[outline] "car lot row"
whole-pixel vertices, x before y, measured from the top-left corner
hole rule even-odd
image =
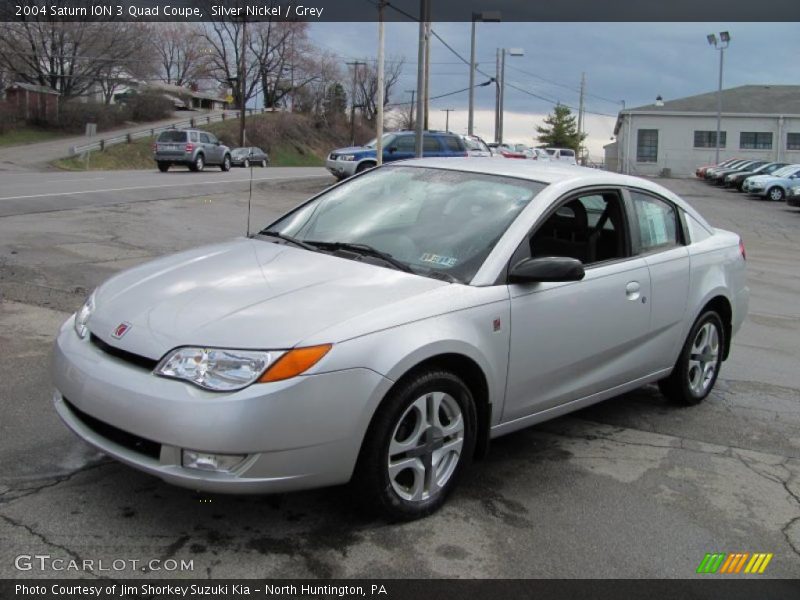
[[[791,164],[783,162],[773,162],[762,160],[737,159],[732,158],[715,165],[697,167],[696,176],[713,185],[722,186],[758,197],[775,201],[786,201],[789,206],[800,207],[800,164]]]

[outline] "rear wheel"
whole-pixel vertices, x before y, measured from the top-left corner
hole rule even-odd
[[[170,167],[170,163],[161,161],[157,163],[159,171],[163,172],[167,172],[168,171]]]
[[[205,166],[204,157],[202,154],[198,154],[193,163],[190,164],[190,170],[194,172],[202,172]]]
[[[696,321],[691,330],[671,375],[658,383],[661,392],[671,400],[684,405],[694,405],[700,403],[712,390],[717,378],[722,361],[723,350],[725,346],[725,330],[718,312],[711,310],[702,314]]]
[[[770,200],[775,201],[783,201],[785,196],[785,191],[781,188],[776,186],[768,190],[767,195]]]
[[[477,416],[472,393],[460,378],[446,371],[426,370],[415,375],[392,390],[376,414],[363,443],[357,468],[355,482],[364,500],[390,518],[408,520],[431,514],[441,506],[455,486],[459,477],[471,460],[475,445]]]

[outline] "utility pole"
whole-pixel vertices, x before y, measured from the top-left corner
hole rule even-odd
[[[427,8],[428,0],[420,0],[420,11],[418,41],[417,98],[417,117],[415,125],[415,157],[422,157],[423,153],[423,136],[424,128],[423,124],[425,108],[424,100],[426,83],[424,72],[426,49],[426,35],[427,29],[425,21],[425,17],[428,13]]]
[[[425,105],[423,125],[424,130],[429,130],[429,122],[430,102],[429,98],[430,50],[431,27],[429,11],[430,13],[430,0],[428,3],[428,14],[426,14],[425,52],[424,79],[425,79],[424,94],[424,107]]]
[[[470,70],[469,87],[468,126],[467,131],[469,136],[474,134],[474,97],[476,62],[476,22],[500,22],[501,18],[500,12],[496,11],[485,11],[478,13],[472,12],[471,20]]]
[[[351,128],[351,145],[355,146],[355,109],[357,78],[358,67],[367,65],[364,61],[347,62],[346,65],[353,67],[353,75],[351,93],[350,130]]]
[[[246,85],[247,87],[246,64],[247,32],[246,25],[247,21],[243,19],[242,26],[241,66],[240,67],[241,71],[239,81],[240,100],[241,104],[240,113],[240,147],[246,147]]]
[[[415,129],[414,114],[414,110],[415,98],[416,90],[406,90],[406,93],[411,93],[411,99],[409,111],[409,129]]]
[[[446,108],[448,109],[441,109],[441,112],[446,112],[446,124],[445,131],[449,131],[449,116],[450,112],[452,112],[456,109],[450,108]]]
[[[501,49],[497,48],[496,65],[496,71],[495,78],[496,88],[495,111],[495,128],[494,143],[501,143],[500,120],[500,114],[501,110],[500,106],[501,82]]]
[[[385,34],[384,21],[384,14],[385,0],[379,0],[378,11],[378,65],[377,63],[378,75],[377,121],[376,144],[376,161],[378,166],[382,165],[383,146],[382,139],[383,135],[384,105],[385,92],[384,85],[384,38]]]
[[[582,134],[584,125],[584,108],[585,86],[585,71],[581,77],[578,122],[578,138],[576,150],[576,154],[579,160],[581,159]]]

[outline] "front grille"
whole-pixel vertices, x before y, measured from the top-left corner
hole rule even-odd
[[[104,352],[119,359],[145,369],[152,371],[158,364],[157,360],[152,359],[111,346],[92,333],[90,336],[90,342]]]
[[[69,409],[77,419],[94,432],[106,439],[130,450],[157,460],[160,458],[161,445],[158,443],[125,431],[99,420],[83,412],[64,398],[64,402]]]

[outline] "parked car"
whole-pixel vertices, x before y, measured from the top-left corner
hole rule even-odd
[[[230,148],[223,144],[212,134],[201,130],[188,129],[186,130],[169,130],[161,132],[153,145],[154,158],[160,171],[165,173],[173,165],[187,166],[191,171],[202,172],[206,166],[215,165],[220,166],[222,171],[229,171],[232,163],[231,152]]]
[[[800,176],[800,164],[793,164],[778,170],[769,175],[757,175],[749,177],[743,182],[743,191],[750,194],[776,201],[782,201],[786,198],[789,188],[794,186]]]
[[[543,148],[530,148],[531,154],[530,158],[544,162],[550,162],[551,158],[550,154]]]
[[[341,180],[360,172],[376,166],[376,140],[372,140],[364,146],[342,148],[332,151],[327,158],[326,167],[334,176]],[[423,157],[464,157],[468,155],[466,145],[459,135],[453,133],[438,131],[426,131],[423,136]],[[415,131],[400,131],[385,134],[382,141],[383,149],[383,162],[386,163],[415,157]]]
[[[751,171],[750,170],[740,171],[726,175],[725,180],[726,187],[735,188],[742,192],[742,186],[746,178],[755,175],[768,175],[773,173],[779,169],[785,167],[789,163],[773,162],[771,163],[767,163]]]
[[[495,156],[500,156],[505,158],[518,159],[524,159],[528,157],[522,152],[517,150],[515,145],[504,143],[492,143],[488,145]]]
[[[735,158],[731,158],[723,161],[718,164],[708,165],[701,166],[696,169],[696,175],[698,178],[705,179],[705,172],[709,169],[717,167],[724,167],[728,166],[732,163],[740,159]]]
[[[795,207],[800,207],[800,184],[797,184],[790,187],[787,196],[786,201],[788,206]]]
[[[469,156],[476,157],[490,157],[494,155],[491,150],[487,145],[480,137],[473,135],[467,135],[465,134],[460,136],[466,147],[467,153]]]
[[[743,172],[757,168],[767,164],[767,161],[748,161],[736,167],[717,169],[714,174],[709,180],[710,183],[714,185],[724,185],[726,176],[732,173]]]
[[[252,165],[258,165],[265,168],[269,163],[269,156],[261,149],[257,147],[239,147],[232,150],[231,155],[232,161],[232,165],[248,168]]]
[[[704,179],[708,181],[712,179],[717,173],[726,169],[739,167],[748,163],[749,161],[746,159],[740,159],[732,162],[726,166],[722,166],[714,167],[710,168],[705,171]]]
[[[125,270],[99,286],[57,335],[52,364],[55,409],[69,428],[96,448],[134,468],[190,489],[233,493],[278,493],[354,481],[360,500],[396,519],[427,515],[441,506],[472,459],[485,453],[491,439],[655,382],[673,402],[694,406],[709,394],[746,313],[745,250],[739,235],[713,227],[683,199],[652,181],[598,170],[486,158],[438,158],[386,164],[323,191],[251,237],[190,250]]]
[[[576,156],[574,149],[560,148],[545,148],[546,152],[550,155],[551,160],[563,162],[573,165],[577,165]]]

